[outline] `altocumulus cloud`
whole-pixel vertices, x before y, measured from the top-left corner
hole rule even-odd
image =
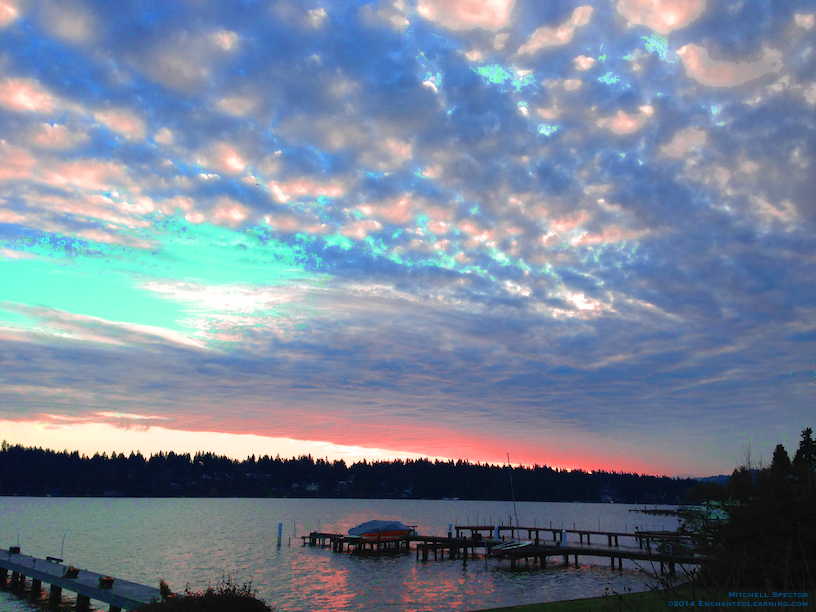
[[[811,39],[816,6],[812,0],[720,6],[704,0],[612,0],[536,2],[529,0],[427,0],[120,3],[0,0],[0,416],[5,422],[104,423],[120,426],[262,435],[496,462],[512,444],[515,462],[701,475],[731,471],[748,435],[760,446],[796,436],[810,415],[816,382],[813,173],[816,91]]]

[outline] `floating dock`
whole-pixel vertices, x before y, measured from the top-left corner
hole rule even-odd
[[[91,598],[110,605],[110,612],[119,612],[123,610],[132,610],[153,600],[162,600],[159,589],[116,578],[109,588],[102,588],[100,579],[108,576],[80,568],[77,577],[71,578],[65,576],[70,566],[63,564],[61,559],[42,559],[19,553],[13,548],[9,550],[0,549],[0,585],[6,586],[9,581],[9,572],[11,572],[10,587],[14,589],[22,588],[27,578],[31,578],[32,593],[38,596],[43,583],[50,584],[49,602],[52,606],[59,604],[63,589],[77,594],[76,612],[84,612],[88,610]]]

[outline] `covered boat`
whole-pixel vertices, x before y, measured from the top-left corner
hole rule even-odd
[[[413,529],[398,521],[372,520],[361,524],[349,530],[349,535],[359,536],[366,541],[376,541],[385,542],[398,540],[412,533]]]

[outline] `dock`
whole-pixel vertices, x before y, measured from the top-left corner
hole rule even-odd
[[[358,536],[313,531],[307,536],[301,536],[304,545],[328,547],[337,552],[350,551],[354,553],[370,552],[408,552],[414,544],[417,560],[428,561],[432,553],[435,560],[440,558],[461,559],[466,564],[468,558],[476,558],[479,549],[486,558],[490,555],[490,549],[506,540],[502,532],[510,532],[511,537],[525,532],[532,545],[504,552],[495,559],[509,559],[513,568],[519,560],[537,559],[544,568],[549,557],[563,557],[565,565],[570,565],[569,558],[573,557],[577,568],[579,556],[609,558],[612,567],[622,568],[623,559],[660,563],[660,571],[674,574],[676,565],[701,565],[708,557],[701,554],[691,554],[688,549],[699,546],[707,550],[708,538],[679,532],[646,531],[624,532],[515,526],[498,526],[499,538],[485,537],[484,532],[495,535],[496,526],[480,525],[457,525],[450,537],[413,534],[393,541],[381,542],[363,540]],[[652,550],[652,544],[656,542],[682,544],[670,555],[665,547]],[[619,541],[622,537],[632,538],[639,544],[638,548],[620,546]],[[608,546],[597,545],[591,546],[592,535],[607,538]],[[579,535],[579,545],[560,540],[569,533]],[[545,542],[550,534],[552,543]]]
[[[675,575],[675,565],[700,565],[706,561],[707,557],[703,555],[671,555],[661,554],[657,552],[625,549],[616,549],[582,546],[537,546],[533,545],[504,553],[500,558],[508,558],[513,569],[519,560],[538,559],[541,568],[545,567],[549,557],[563,557],[564,565],[570,566],[570,557],[574,557],[575,568],[579,567],[578,556],[605,557],[610,559],[612,569],[617,559],[619,569],[622,568],[623,559],[646,561],[653,563],[659,563],[661,574],[667,571],[671,575]]]
[[[100,588],[103,583],[100,579],[108,576],[80,568],[77,577],[66,577],[71,566],[63,564],[61,559],[48,558],[44,559],[21,554],[16,546],[8,550],[0,549],[0,585],[6,586],[9,582],[9,572],[11,572],[10,585],[12,589],[24,588],[27,577],[31,579],[32,596],[39,597],[43,583],[50,584],[49,601],[50,605],[55,606],[59,604],[63,589],[77,594],[76,612],[86,612],[92,599],[109,604],[111,612],[120,612],[124,610],[132,610],[153,600],[162,600],[159,589],[116,578],[109,588]]]
[[[642,531],[626,532],[606,531],[587,529],[568,529],[548,527],[499,526],[498,531],[503,541],[502,532],[510,532],[510,537],[515,537],[517,531],[519,538],[524,531],[527,535],[527,539],[533,540],[535,546],[545,542],[539,533],[550,534],[553,543],[567,544],[561,541],[562,534],[577,534],[582,545],[586,536],[586,545],[591,544],[591,536],[607,537],[607,546],[619,546],[619,539],[624,537],[633,539],[638,543],[638,547],[650,549],[652,541],[670,541],[681,542],[693,545],[703,545],[711,541],[711,536],[706,536],[673,531]],[[471,537],[484,537],[482,533],[492,534],[497,527],[488,525],[457,525],[455,529],[457,537],[461,537],[462,532],[470,531]]]

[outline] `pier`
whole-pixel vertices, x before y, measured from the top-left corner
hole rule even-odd
[[[116,578],[111,583],[108,576],[83,569],[80,569],[75,577],[71,577],[70,566],[63,564],[61,559],[49,558],[43,559],[21,554],[17,546],[8,550],[0,549],[0,585],[5,586],[9,583],[9,571],[11,574],[9,586],[13,589],[23,588],[27,579],[31,579],[32,597],[39,597],[43,583],[50,584],[49,601],[50,605],[55,606],[59,604],[63,589],[77,594],[76,612],[84,612],[88,610],[91,598],[110,605],[110,612],[119,612],[123,610],[132,610],[155,599],[160,601],[161,597],[159,589]]]
[[[533,540],[535,546],[544,543],[545,538],[540,536],[540,532],[551,534],[552,542],[565,546],[566,542],[561,542],[562,532],[568,534],[578,534],[580,544],[584,543],[585,536],[587,545],[591,544],[591,536],[607,537],[607,546],[619,546],[619,539],[624,537],[633,538],[638,544],[639,548],[645,548],[650,549],[652,541],[669,541],[682,542],[691,545],[701,545],[711,541],[711,536],[664,531],[644,531],[624,532],[607,531],[587,529],[567,529],[550,527],[498,526],[500,540],[504,540],[503,532],[510,532],[511,537],[515,536],[517,531],[519,538],[524,531],[527,535],[527,539]],[[462,532],[470,531],[471,537],[483,537],[482,532],[489,534],[494,532],[496,526],[482,525],[471,526],[469,525],[455,526],[456,536],[460,537]]]
[[[360,537],[333,533],[312,532],[307,536],[301,536],[304,545],[328,547],[337,552],[348,550],[352,552],[408,552],[414,544],[417,560],[428,561],[431,553],[435,559],[444,558],[447,551],[449,559],[462,559],[465,564],[468,558],[476,558],[478,548],[487,557],[493,547],[507,540],[501,532],[520,535],[526,532],[531,545],[502,552],[496,559],[508,558],[514,569],[519,560],[537,559],[544,568],[549,557],[562,557],[565,565],[570,565],[570,557],[574,557],[575,566],[578,567],[578,556],[609,558],[612,567],[622,568],[623,559],[660,563],[660,571],[674,574],[676,565],[700,565],[708,559],[705,555],[691,553],[689,549],[697,545],[706,546],[708,541],[705,537],[677,532],[640,531],[624,532],[515,526],[498,526],[499,538],[484,537],[483,532],[495,534],[496,526],[478,525],[457,525],[450,537],[439,536],[409,535],[393,541],[379,542],[368,540],[363,541]],[[622,537],[631,538],[638,542],[639,548],[620,546],[619,541]],[[579,544],[560,541],[563,536],[570,533],[579,535]],[[592,535],[607,538],[608,546],[597,545],[591,546]],[[682,544],[672,549],[665,548],[665,543]],[[652,551],[652,543],[661,542],[661,546]],[[548,535],[552,535],[552,544],[545,543]]]

